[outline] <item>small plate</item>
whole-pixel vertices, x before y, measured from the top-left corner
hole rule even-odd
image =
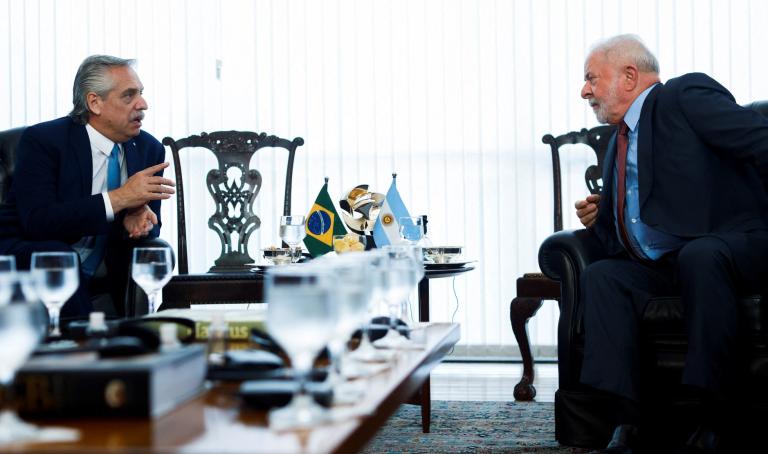
[[[277,265],[265,261],[265,262],[255,264],[255,268],[262,271],[266,271],[268,269],[273,268],[277,266],[287,266],[285,265]]]
[[[468,260],[466,261],[456,261],[448,263],[424,263],[425,270],[444,270],[459,269],[464,267],[465,265],[476,262],[476,260]]]
[[[272,263],[265,262],[256,264],[255,267],[258,270],[265,271],[272,268],[279,267],[285,267],[301,265],[304,262],[299,262],[276,265]]]

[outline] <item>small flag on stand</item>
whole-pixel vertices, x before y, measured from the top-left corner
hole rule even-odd
[[[409,217],[409,214],[400,196],[396,186],[396,174],[393,174],[392,182],[380,210],[373,232],[374,241],[377,247],[381,247],[391,244],[396,244],[401,242],[399,231],[399,220],[403,217]]]
[[[335,208],[331,198],[328,192],[328,178],[325,178],[325,183],[318,195],[309,213],[306,218],[306,236],[304,240],[305,245],[310,254],[314,257],[322,255],[333,250],[333,235],[345,235],[347,232]]]

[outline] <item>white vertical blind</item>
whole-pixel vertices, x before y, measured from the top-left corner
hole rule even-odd
[[[478,260],[477,270],[456,279],[432,282],[432,319],[462,322],[462,345],[467,352],[506,353],[515,350],[507,312],[518,275],[537,270],[537,247],[552,230],[551,167],[549,152],[540,137],[597,125],[580,94],[586,48],[598,39],[627,31],[641,35],[660,60],[663,80],[690,71],[707,72],[731,90],[739,103],[768,98],[765,51],[768,37],[763,31],[768,5],[756,0],[663,1],[609,0],[390,0],[178,0],[150,1],[0,0],[0,128],[27,125],[65,115],[71,107],[71,83],[78,65],[88,54],[103,53],[136,58],[150,108],[144,128],[159,139],[229,129],[262,131],[288,138],[302,136],[307,144],[299,149],[294,174],[293,212],[306,213],[327,175],[334,200],[360,182],[385,193],[396,171],[401,195],[412,214],[429,214],[429,235],[436,244],[464,244],[467,256]],[[251,239],[250,252],[277,243],[284,165],[279,155],[265,154],[254,159],[266,182],[254,209],[263,222]],[[187,195],[195,202],[189,230],[192,271],[205,271],[219,252],[217,241],[206,225],[213,208],[203,185],[192,187],[187,180]],[[579,226],[570,205],[585,194],[582,171],[592,160],[584,150],[575,150],[564,162],[565,226]],[[542,347],[556,344],[557,307],[548,303],[529,325],[532,340]],[[214,162],[202,153],[188,156],[183,164],[201,176]],[[163,237],[175,244],[174,202],[165,203]]]

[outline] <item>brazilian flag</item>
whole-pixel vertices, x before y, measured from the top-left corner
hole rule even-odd
[[[332,243],[334,235],[345,235],[347,232],[336,210],[329,194],[326,181],[316,199],[314,204],[306,218],[306,236],[304,240],[305,245],[310,254],[314,257],[322,255],[333,250]]]

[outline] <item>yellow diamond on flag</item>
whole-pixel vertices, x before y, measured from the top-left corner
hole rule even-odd
[[[312,257],[317,257],[333,250],[332,245],[332,240],[334,235],[345,235],[347,232],[343,222],[335,222],[339,219],[338,214],[328,193],[327,177],[326,182],[320,191],[311,209],[306,218],[306,222],[304,243]]]
[[[334,219],[335,216],[332,212],[316,203],[315,203],[311,209],[307,220],[305,229],[308,237],[314,238],[326,245],[332,246]]]

